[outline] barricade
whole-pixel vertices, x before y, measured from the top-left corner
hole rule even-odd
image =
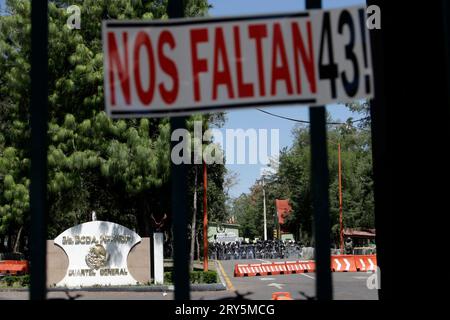
[[[355,256],[351,255],[334,255],[332,256],[331,257],[331,267],[333,272],[356,272],[357,270],[355,262]]]
[[[315,272],[315,261],[311,260],[300,260],[296,261],[280,261],[263,263],[245,264],[236,264],[234,270],[234,277],[260,276],[271,275],[296,274],[300,273]],[[358,272],[375,271],[377,264],[376,255],[333,255],[331,258],[331,272]]]
[[[354,257],[357,271],[365,272],[366,271],[376,271],[377,263],[376,255],[355,255]]]
[[[293,300],[290,293],[288,292],[273,292],[272,295],[272,300]]]
[[[282,261],[280,262],[273,262],[253,264],[236,264],[234,270],[234,277],[260,276],[271,275],[276,275],[291,274],[313,272],[315,271],[315,261]]]

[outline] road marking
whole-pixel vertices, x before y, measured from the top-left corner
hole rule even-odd
[[[272,286],[277,288],[278,289],[282,289],[283,284],[274,283],[270,283],[269,285],[268,283],[268,286]]]
[[[275,280],[275,278],[260,278],[261,281],[270,281]]]
[[[315,279],[315,278],[311,276],[304,273],[302,273],[300,274],[311,279]]]
[[[223,267],[219,260],[217,260],[219,268],[221,271],[223,276],[224,276],[228,291],[229,290],[236,291],[236,290],[233,285],[226,272],[225,272]]]

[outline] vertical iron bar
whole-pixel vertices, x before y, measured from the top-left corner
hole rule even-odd
[[[44,300],[46,297],[46,252],[47,182],[47,130],[48,108],[48,54],[47,50],[48,36],[48,6],[47,1],[32,1],[31,8],[31,69],[30,73],[31,81],[31,99],[30,103],[31,123],[31,172],[30,195],[31,229],[30,243],[31,277],[29,296],[30,300]]]
[[[311,127],[310,125],[311,145],[311,176],[314,216],[315,261],[316,263],[316,299],[321,300],[331,300],[333,295],[332,290],[331,262],[330,251],[330,226],[329,203],[329,177],[327,155],[326,126],[326,114],[324,106],[309,108]],[[306,0],[305,9],[320,9],[322,4],[320,0]]]
[[[340,232],[340,254],[344,254],[344,240],[343,221],[343,207],[342,186],[342,174],[341,153],[341,146],[339,142],[338,145],[338,176],[339,196],[339,212]]]
[[[174,260],[174,270],[175,300],[189,300],[190,296],[189,292],[190,288],[189,279],[189,269],[188,265],[189,261],[188,243],[187,216],[187,183],[186,164],[175,165],[172,160],[171,165],[171,197],[172,221],[174,248],[173,258]],[[186,129],[186,117],[171,117],[170,122],[172,132],[178,129]],[[175,141],[171,141],[171,151],[178,142]]]
[[[188,241],[187,218],[187,201],[186,197],[187,191],[187,172],[185,164],[176,165],[171,161],[171,192],[172,224],[174,240],[174,281],[175,289],[174,300],[189,300],[190,296],[189,269],[188,265],[189,261],[189,254],[187,245]],[[184,7],[183,0],[169,0],[167,10],[169,18],[179,18],[184,17]],[[186,117],[173,117],[170,119],[171,129],[171,133],[177,129],[186,129]],[[171,151],[174,146],[177,142],[171,142]]]
[[[203,223],[203,236],[204,252],[203,265],[203,269],[205,272],[208,271],[208,223],[207,202],[207,168],[206,163],[207,162],[203,161],[203,188],[204,186],[203,203],[204,216]]]
[[[311,166],[312,178],[311,176],[314,216],[314,228],[315,250],[316,272],[316,298],[319,300],[332,300],[332,284],[331,269],[330,246],[331,242],[330,237],[329,195],[329,177],[327,157],[326,124],[325,106],[309,108],[311,127],[310,125],[311,144]]]

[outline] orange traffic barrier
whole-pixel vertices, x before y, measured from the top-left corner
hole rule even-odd
[[[272,295],[272,300],[293,300],[290,293],[288,292],[273,292]]]
[[[0,274],[5,274],[16,275],[27,274],[29,271],[29,265],[28,261],[24,260],[2,260],[4,261],[0,261]]]
[[[355,262],[355,256],[353,255],[334,255],[332,256],[331,257],[331,267],[333,272],[356,272],[357,270]]]
[[[265,274],[262,269],[260,264],[237,264],[236,266],[235,264],[234,276],[237,277],[243,277],[261,275],[265,275]]]
[[[272,275],[294,274],[296,273],[315,272],[315,261],[308,261],[288,261],[272,262],[256,264],[236,264],[234,270],[234,276],[237,277],[255,276]]]
[[[311,260],[307,260],[303,261],[300,260],[296,261],[282,261],[262,263],[246,264],[236,264],[234,270],[234,277],[259,276],[272,275],[295,274],[300,273],[315,272],[315,261]],[[377,264],[376,255],[331,255],[331,270],[334,272],[356,272],[375,271]]]
[[[303,268],[303,272],[307,273],[308,272],[315,272],[315,262],[311,260],[307,261],[298,261],[298,265]]]
[[[376,255],[355,255],[354,257],[357,271],[362,271],[360,272],[369,271],[376,271],[377,263]]]

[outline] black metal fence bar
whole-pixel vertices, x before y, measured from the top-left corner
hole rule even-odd
[[[332,279],[330,267],[331,263],[330,253],[330,246],[331,242],[330,235],[329,196],[329,185],[327,153],[326,128],[326,114],[324,106],[310,108],[310,115],[311,155],[312,173],[311,177],[314,215],[314,231],[315,249],[316,271],[316,298],[319,300],[331,300],[333,296],[332,289]],[[320,0],[306,0],[306,9],[320,9],[322,4]]]
[[[189,256],[187,242],[188,235],[187,226],[187,201],[186,197],[187,189],[187,170],[184,164],[177,165],[171,162],[171,195],[172,225],[174,241],[174,281],[175,289],[174,300],[186,300],[190,299],[190,295],[189,268],[188,270]],[[169,18],[179,18],[184,17],[184,9],[183,0],[169,0],[167,9]],[[172,117],[170,122],[171,124],[171,132],[177,129],[186,129],[186,117]],[[176,142],[172,142],[172,149]]]
[[[48,53],[47,49],[48,39],[48,4],[46,0],[34,0],[31,5],[31,92],[30,101],[31,123],[31,164],[30,203],[31,213],[30,258],[31,266],[30,300],[44,300],[46,297],[46,265],[47,205],[46,201],[47,197],[47,129],[48,107]]]

